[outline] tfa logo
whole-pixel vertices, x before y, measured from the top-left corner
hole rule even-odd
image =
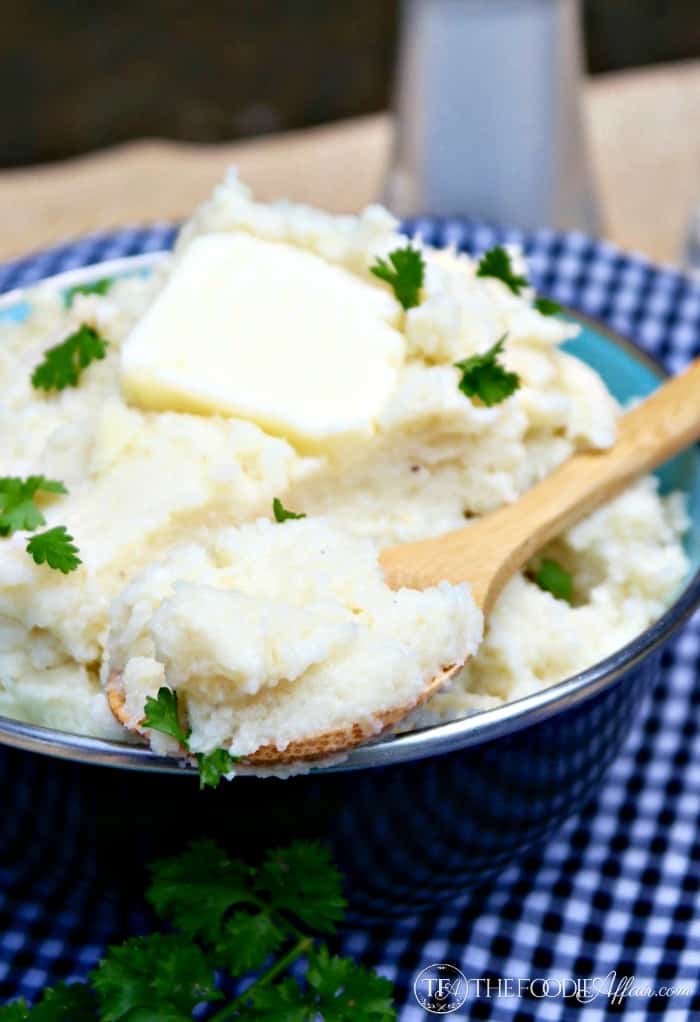
[[[455,966],[445,963],[429,965],[419,973],[414,982],[414,993],[417,1001],[422,1008],[428,1012],[436,1014],[447,1014],[458,1010],[464,1003],[467,997],[468,987],[466,976]]]

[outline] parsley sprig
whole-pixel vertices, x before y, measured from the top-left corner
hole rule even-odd
[[[104,277],[90,283],[75,285],[67,289],[64,293],[64,303],[67,308],[72,305],[75,298],[78,294],[88,295],[92,294],[103,295],[107,294],[114,282],[114,277]]]
[[[33,1008],[22,999],[0,1008],[0,1022],[189,1022],[196,1013],[210,1022],[316,1022],[396,1022],[390,981],[356,964],[351,958],[332,955],[321,935],[332,935],[346,912],[340,876],[325,849],[316,842],[297,841],[287,847],[270,851],[257,869],[229,856],[212,840],[193,842],[182,855],[153,864],[146,897],[159,917],[177,932],[157,933],[110,947],[86,983],[49,988]],[[235,984],[239,990],[251,973],[256,974],[241,993],[229,994]]]
[[[420,301],[420,294],[424,281],[425,263],[422,253],[409,243],[403,248],[396,249],[389,254],[387,259],[377,258],[376,262],[369,268],[372,274],[389,284],[392,288],[397,299],[404,309],[407,310],[418,305]]]
[[[476,397],[489,407],[504,400],[520,387],[520,378],[516,373],[508,371],[498,360],[498,356],[502,353],[507,335],[503,335],[494,345],[483,354],[475,355],[456,363],[455,367],[461,370],[462,375],[458,387],[467,397]]]
[[[476,275],[480,277],[490,277],[501,280],[514,294],[519,295],[524,288],[528,287],[529,282],[526,277],[515,272],[510,254],[503,246],[498,245],[484,253],[479,262],[477,268]],[[535,298],[534,306],[543,316],[551,316],[563,312],[562,307],[554,300],[542,296]]]
[[[32,372],[31,381],[34,388],[49,391],[61,391],[69,386],[76,387],[82,373],[93,361],[105,359],[108,342],[92,327],[84,324],[61,343],[45,350],[43,361]]]
[[[557,302],[546,297],[541,296],[536,299],[534,303],[536,310],[545,316],[551,316],[559,314],[563,311],[562,306]]]
[[[281,523],[288,520],[296,520],[305,518],[307,514],[301,513],[296,513],[285,508],[279,498],[274,498],[272,504],[273,512],[276,522]]]
[[[478,264],[476,273],[477,277],[489,277],[501,280],[516,296],[529,285],[526,277],[516,274],[512,264],[511,256],[503,246],[497,245],[482,256]]]
[[[77,569],[82,562],[78,555],[78,549],[75,545],[73,536],[69,534],[64,526],[57,526],[44,532],[35,534],[28,540],[26,549],[35,562],[40,565],[46,563],[49,567],[67,574]]]
[[[46,519],[35,501],[39,494],[68,494],[63,482],[49,479],[42,475],[24,477],[0,477],[0,537],[6,537],[18,531],[33,532],[46,523]],[[37,533],[28,539],[26,550],[37,564],[44,564],[65,574],[74,570],[82,563],[73,539],[64,526],[58,526],[41,533]]]
[[[145,704],[142,726],[162,733],[176,740],[197,762],[200,778],[200,788],[217,787],[222,778],[230,772],[238,759],[223,748],[216,749],[208,753],[192,753],[189,747],[190,730],[185,731],[181,723],[177,692],[163,686],[158,689],[157,697],[147,696]]]
[[[7,536],[17,531],[32,531],[45,524],[46,520],[36,502],[37,494],[66,494],[67,490],[62,482],[49,479],[42,475],[24,477],[0,477],[0,536]]]

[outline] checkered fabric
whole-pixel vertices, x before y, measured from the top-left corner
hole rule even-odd
[[[479,991],[470,983],[467,1001],[452,1017],[517,1022],[569,1019],[583,1009],[587,1022],[621,1014],[633,1021],[660,1014],[672,1022],[700,1016],[700,687],[695,684],[700,655],[700,620],[690,622],[665,655],[662,680],[597,796],[542,847],[510,867],[489,886],[424,914],[344,931],[341,949],[376,967],[396,983],[400,1022],[424,1022],[428,1017],[412,995],[415,974],[432,963],[453,963],[470,979],[482,978]],[[32,1000],[45,983],[84,976],[98,959],[106,943],[146,929],[147,921],[138,891],[132,904],[113,900],[101,887],[99,862],[80,861],[70,844],[71,806],[53,807],[48,789],[31,844],[0,870],[0,1001],[22,994]],[[429,241],[479,252],[502,240],[523,243],[537,290],[610,325],[677,370],[700,348],[700,286],[677,274],[580,235],[543,231],[530,235],[452,220],[440,222],[425,219],[409,225]],[[41,277],[88,263],[169,246],[175,229],[161,225],[85,238],[0,268],[0,291],[32,283]],[[495,996],[497,979],[604,977],[634,977],[638,988],[686,987],[674,996],[597,997],[585,1007],[557,996],[544,997],[537,983],[518,996]],[[5,847],[13,843],[13,805],[5,805],[2,827]],[[12,796],[18,807],[32,783],[29,775]]]

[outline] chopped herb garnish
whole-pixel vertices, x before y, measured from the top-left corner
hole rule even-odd
[[[503,335],[488,351],[480,355],[474,355],[454,365],[463,372],[458,387],[467,397],[476,397],[489,407],[504,400],[516,391],[520,385],[520,379],[516,373],[508,371],[497,359],[503,348],[507,335]]]
[[[420,301],[420,294],[424,279],[425,263],[421,252],[409,243],[403,248],[395,250],[388,255],[387,259],[377,258],[375,263],[370,269],[375,276],[389,284],[392,288],[397,299],[404,309],[407,310],[418,305]]]
[[[514,272],[511,257],[505,248],[499,245],[486,252],[481,258],[477,268],[476,275],[480,277],[489,277],[501,280],[517,296],[528,284],[527,278]]]
[[[341,877],[325,848],[317,842],[297,841],[269,852],[257,867],[231,857],[211,839],[192,842],[181,855],[151,864],[147,900],[169,929],[112,945],[84,983],[60,984],[45,990],[32,1008],[23,998],[0,1007],[0,1022],[186,1022],[194,1017],[214,1022],[396,1022],[391,982],[348,957],[332,956],[321,935],[333,932],[346,913]]]
[[[81,294],[87,295],[92,294],[105,295],[110,289],[114,282],[114,278],[110,277],[104,277],[93,282],[73,286],[67,289],[64,293],[64,305],[69,308],[72,304],[76,295]]]
[[[189,735],[183,730],[179,720],[177,693],[163,685],[158,691],[157,697],[147,696],[144,709],[145,713],[142,723],[144,727],[158,731],[174,739],[186,749]]]
[[[545,316],[552,316],[561,313],[563,310],[561,305],[555,301],[545,297],[538,297],[535,301],[534,305],[538,312]]]
[[[24,479],[17,477],[0,477],[0,536],[7,536],[19,530],[32,531],[45,524],[45,518],[34,499],[38,493],[59,494],[66,494],[67,490],[62,482],[48,479],[41,474]]]
[[[192,753],[189,746],[190,733],[185,731],[180,722],[177,693],[163,685],[158,691],[157,697],[147,696],[145,704],[142,726],[162,733],[174,739],[189,753],[194,756],[198,766],[200,775],[200,787],[217,787],[221,779],[231,771],[238,758],[231,755],[226,749],[216,749],[208,753]]]
[[[571,603],[573,596],[573,579],[571,573],[557,562],[550,559],[543,559],[538,569],[534,575],[534,580],[540,588],[551,593],[555,598]]]
[[[92,361],[104,359],[108,343],[98,332],[84,323],[80,328],[59,344],[48,349],[44,354],[44,359],[35,369],[31,378],[32,385],[37,389],[61,391],[69,386],[77,386],[82,372]]]
[[[78,549],[74,544],[73,537],[69,534],[64,526],[58,526],[41,533],[34,534],[28,541],[26,549],[36,563],[40,565],[46,563],[53,569],[58,570],[65,574],[72,572],[82,563],[78,556]]]
[[[233,756],[226,750],[219,748],[205,754],[197,753],[196,758],[199,770],[201,788],[210,787],[216,788],[223,777],[230,773],[238,758]]]
[[[275,519],[278,523],[281,523],[288,520],[295,520],[302,519],[307,516],[303,513],[298,513],[285,509],[282,503],[278,498],[273,498],[273,511]]]

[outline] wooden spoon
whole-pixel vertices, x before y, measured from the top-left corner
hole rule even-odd
[[[587,451],[575,454],[511,505],[507,505],[458,530],[431,539],[398,545],[383,551],[380,558],[388,584],[394,589],[405,587],[424,589],[445,580],[454,583],[469,582],[476,602],[486,616],[506,582],[544,546],[636,480],[700,439],[700,358],[682,374],[663,384],[654,394],[620,418],[615,446],[603,451]],[[312,760],[345,751],[370,737],[355,722],[341,729],[294,742],[281,752],[271,745],[262,747],[245,760],[252,764],[278,764]],[[380,730],[389,729],[436,692],[463,664],[450,665],[429,681],[417,702],[387,711],[380,717]],[[109,704],[116,718],[124,723],[124,698],[119,675],[113,673],[108,686]]]

